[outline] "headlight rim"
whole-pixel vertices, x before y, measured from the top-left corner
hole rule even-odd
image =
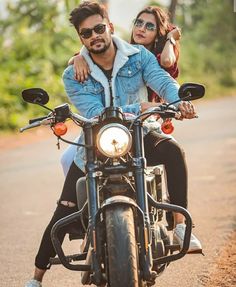
[[[129,152],[132,146],[132,136],[130,132],[127,127],[119,123],[111,123],[104,125],[98,132],[98,133],[96,137],[96,145],[100,153],[105,156],[109,158],[118,158],[123,156]],[[119,128],[126,132],[127,135],[129,139],[128,141],[128,145],[125,151],[122,153],[116,156],[112,156],[112,155],[105,152],[103,148],[102,148],[100,144],[100,140],[102,133],[106,130],[110,128],[115,128],[114,127]]]

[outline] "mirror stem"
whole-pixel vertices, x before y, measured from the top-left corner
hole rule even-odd
[[[38,105],[40,106],[52,112],[54,111],[46,106],[39,104]]]
[[[188,95],[185,97],[173,102],[168,104],[167,107],[167,108],[171,105],[175,104],[181,101],[185,101],[191,98],[191,94],[189,95]]]
[[[181,101],[182,101],[182,99],[178,99],[180,100],[177,100],[168,104],[167,107],[168,109],[168,107]]]

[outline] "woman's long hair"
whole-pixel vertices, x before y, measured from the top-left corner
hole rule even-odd
[[[169,17],[167,13],[164,10],[157,6],[148,6],[139,12],[134,21],[135,21],[139,18],[141,14],[145,13],[154,15],[156,21],[157,31],[157,35],[154,43],[153,44],[151,51],[152,52],[156,55],[161,53],[163,49],[164,48],[168,33],[175,28],[175,26],[169,22]],[[176,56],[176,60],[178,60],[179,56],[179,41],[177,41],[174,50]],[[131,44],[136,44],[133,38],[133,33],[132,31],[131,40]]]

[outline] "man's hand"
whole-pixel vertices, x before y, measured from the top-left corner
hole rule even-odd
[[[187,101],[184,101],[180,102],[180,103],[178,107],[181,113],[181,118],[191,119],[196,117],[196,112],[194,107],[191,102]]]

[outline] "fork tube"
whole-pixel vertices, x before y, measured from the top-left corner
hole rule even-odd
[[[137,202],[140,207],[145,214],[145,218],[148,211],[148,208],[146,192],[146,184],[144,176],[144,170],[146,166],[146,160],[144,156],[143,134],[141,123],[140,124],[139,122],[134,124],[134,153],[135,177],[136,186],[137,198]]]
[[[145,159],[144,155],[143,132],[141,121],[137,121],[133,126],[134,132],[134,160],[133,158],[134,164],[134,172],[135,182],[137,197],[137,203],[143,212],[144,216],[144,222],[145,226],[140,226],[144,228],[141,233],[141,264],[143,268],[144,278],[146,280],[150,280],[152,275],[151,269],[152,267],[152,258],[150,242],[150,224],[148,208],[147,191],[145,176],[146,159]],[[147,239],[148,241],[148,247],[147,244]]]
[[[97,212],[98,208],[98,203],[96,185],[96,176],[95,172],[96,167],[95,160],[95,150],[92,148],[86,148],[86,167],[85,165],[86,173],[86,182],[88,201],[89,217],[90,215],[89,221],[90,219],[92,224],[94,219],[95,221],[95,216]],[[93,134],[92,125],[88,122],[84,127],[85,140],[85,144],[90,146],[94,146],[93,139]]]
[[[99,285],[101,282],[101,270],[100,265],[97,254],[96,249],[97,244],[96,243],[96,215],[98,211],[98,198],[97,189],[96,172],[97,164],[96,166],[95,148],[86,148],[86,167],[85,165],[86,172],[86,185],[88,202],[89,220],[89,230],[91,242],[92,252],[93,269],[94,273],[93,280],[92,278],[94,284]],[[85,144],[94,147],[93,131],[91,123],[86,123],[83,129],[85,136]]]

